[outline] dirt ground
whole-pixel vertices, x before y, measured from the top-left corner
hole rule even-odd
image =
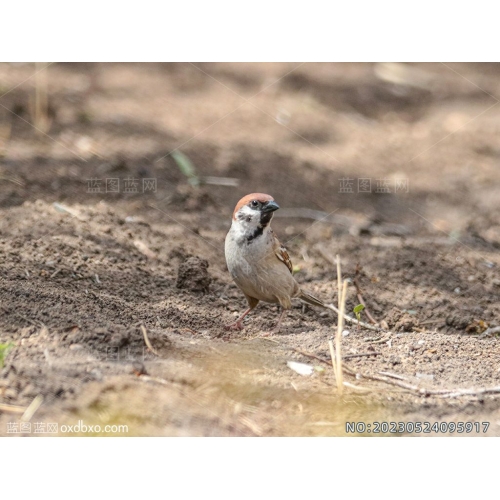
[[[0,64],[0,345],[10,344],[0,376],[0,435],[47,435],[52,434],[179,436],[349,436],[346,421],[370,424],[361,435],[377,435],[375,422],[404,422],[403,433],[387,427],[380,435],[413,435],[410,423],[481,423],[480,430],[460,435],[500,435],[500,394],[476,392],[485,388],[500,388],[500,350],[497,335],[483,335],[486,329],[500,326],[500,105],[500,65],[494,64],[183,64],[98,64]],[[334,313],[295,304],[278,334],[269,334],[279,314],[277,306],[261,304],[245,321],[244,331],[229,333],[223,328],[245,309],[244,299],[226,270],[223,247],[233,208],[240,197],[251,192],[268,192],[281,204],[272,225],[289,250],[301,286],[326,301],[337,302],[335,255],[340,254],[344,277],[350,279],[346,309],[350,313],[359,302],[353,282],[356,277],[369,312],[387,332],[347,326],[341,343],[345,366],[360,375],[345,375],[344,395],[337,395],[327,344],[338,324]],[[301,375],[287,365],[291,360],[314,367],[310,375]],[[474,394],[438,395],[425,391],[474,389]],[[48,84],[47,112],[43,112],[44,79]],[[87,432],[73,426],[80,421],[95,428]],[[433,430],[418,435],[459,435]],[[141,327],[145,327],[153,352],[147,348]],[[403,388],[387,382],[408,384],[424,391]],[[31,418],[24,411],[41,403]],[[32,426],[20,428],[22,415]],[[186,157],[196,172],[186,171]],[[105,431],[105,425],[128,427]]]

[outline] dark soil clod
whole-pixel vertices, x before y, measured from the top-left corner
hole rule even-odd
[[[176,284],[177,288],[186,289],[193,292],[208,292],[212,280],[208,272],[209,265],[207,260],[196,257],[189,257],[179,265],[178,275]]]

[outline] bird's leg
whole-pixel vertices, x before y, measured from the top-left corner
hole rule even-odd
[[[278,321],[276,325],[272,331],[272,333],[277,333],[281,330],[280,329],[281,322],[287,310],[284,307],[278,319]]]
[[[254,307],[249,307],[235,322],[228,325],[225,325],[225,329],[228,330],[242,330],[243,328],[243,323],[242,325],[243,320],[246,316],[253,308]]]
[[[286,308],[282,308],[282,312],[281,312],[276,325],[270,332],[263,333],[259,336],[263,337],[267,337],[271,334],[274,334],[279,332],[282,319],[286,312]]]

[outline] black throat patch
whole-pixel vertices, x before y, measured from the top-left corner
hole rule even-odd
[[[271,220],[273,216],[273,212],[263,212],[265,213],[261,213],[260,219],[260,223],[259,225],[252,234],[250,234],[246,237],[247,243],[250,243],[262,235],[265,228],[267,227]]]
[[[263,234],[264,226],[260,225],[259,226],[259,227],[251,234],[246,238],[248,243],[250,243]]]
[[[260,222],[263,227],[266,227],[269,223],[271,220],[273,216],[273,212],[263,212],[265,213],[261,213]]]

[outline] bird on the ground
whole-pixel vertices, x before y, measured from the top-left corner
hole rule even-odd
[[[243,326],[243,320],[250,311],[255,308],[260,301],[278,304],[283,308],[274,331],[278,331],[285,312],[291,308],[291,298],[298,298],[311,305],[323,307],[328,307],[324,302],[303,290],[292,275],[293,267],[287,251],[277,238],[270,225],[274,212],[280,208],[271,195],[260,193],[252,193],[242,198],[237,204],[233,213],[232,224],[225,240],[225,255],[228,268],[233,280],[245,295],[249,308],[233,323],[225,327],[229,329],[241,330]]]

